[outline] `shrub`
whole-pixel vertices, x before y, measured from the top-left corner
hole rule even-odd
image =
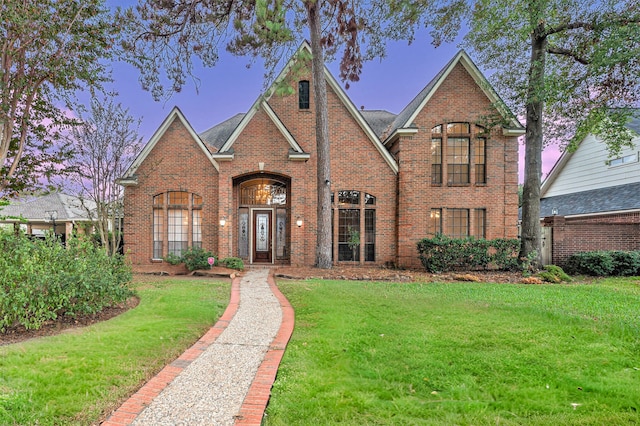
[[[576,253],[569,257],[565,263],[565,270],[572,274],[581,274],[597,276],[603,276],[616,275],[625,276],[640,275],[640,251],[614,251],[593,251]]]
[[[183,252],[181,260],[185,265],[189,271],[192,271],[200,269],[209,269],[211,265],[208,263],[208,259],[214,256],[212,252],[203,249],[198,247],[193,247]]]
[[[242,271],[244,269],[244,265],[242,259],[235,257],[231,257],[223,259],[218,262],[228,268]]]
[[[417,248],[421,262],[427,271],[435,273],[458,269],[486,269],[491,265],[498,269],[514,269],[518,264],[517,256],[519,245],[519,240],[498,239],[492,240],[469,238],[452,238],[442,235],[437,235],[432,238],[426,238],[418,241]]]
[[[173,253],[168,253],[163,259],[163,260],[172,265],[178,265],[182,263],[183,262],[182,257],[177,255]]]
[[[584,252],[576,253],[569,257],[565,263],[564,268],[571,275],[581,274],[597,276],[607,276],[612,274],[614,270],[614,263],[610,252],[604,251],[592,251],[590,252]]]
[[[611,251],[610,253],[613,263],[613,274],[621,276],[631,276],[640,275],[640,252],[636,251]]]
[[[561,267],[554,265],[546,265],[544,268],[545,270],[537,274],[539,278],[540,278],[544,281],[552,283],[571,282],[571,277],[565,273]]]
[[[108,306],[112,306],[122,302],[133,294],[127,285],[132,277],[130,265],[126,264],[122,256],[108,256],[105,251],[87,240],[69,239],[66,248],[51,236],[44,241],[31,240],[22,234],[16,235],[6,232],[0,232],[0,250],[3,254],[0,258],[0,332],[14,325],[21,325],[28,329],[39,329],[44,322],[55,319],[62,315],[71,317],[96,313]]]

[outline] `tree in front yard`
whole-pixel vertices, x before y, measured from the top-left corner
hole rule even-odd
[[[490,79],[512,109],[526,119],[525,162],[525,176],[522,201],[522,234],[520,256],[526,258],[540,253],[540,209],[541,155],[544,145],[560,140],[571,150],[589,132],[601,137],[614,157],[623,146],[632,144],[625,124],[640,100],[640,4],[635,0],[561,0],[513,1],[481,0],[470,2],[455,0],[420,2],[393,0],[390,5],[391,13],[401,17],[410,25],[424,24],[433,27],[431,34],[435,45],[453,40],[463,26],[469,28],[462,44],[472,50],[476,58],[488,69],[495,70]]]
[[[72,171],[71,177],[84,208],[93,220],[102,244],[108,254],[113,255],[119,252],[121,239],[119,223],[123,212],[123,188],[116,184],[116,180],[122,177],[142,145],[142,141],[138,134],[139,119],[134,119],[124,107],[110,98],[101,99],[93,98],[88,112],[82,109],[79,118],[81,124],[72,128],[68,139],[74,150],[74,155],[68,164]]]
[[[117,28],[110,21],[110,15],[103,5],[103,0],[32,0],[28,1],[0,1],[0,113],[0,197],[6,197],[42,185],[40,178],[59,174],[64,170],[62,165],[70,154],[67,146],[56,144],[63,130],[74,123],[65,113],[65,107],[70,109],[75,91],[99,87],[106,79],[106,68],[102,60],[111,56],[112,37]]]
[[[390,24],[387,1],[341,0],[184,0],[178,1],[142,0],[135,10],[122,12],[123,22],[131,23],[128,39],[123,44],[130,53],[129,58],[141,71],[143,84],[158,99],[167,93],[159,76],[163,69],[172,84],[170,91],[179,91],[188,76],[192,76],[194,57],[199,58],[205,66],[214,66],[218,60],[218,49],[223,46],[236,55],[260,56],[265,59],[268,79],[283,57],[289,57],[284,52],[297,48],[305,38],[309,37],[312,54],[310,60],[312,73],[316,116],[317,186],[317,220],[316,267],[331,268],[331,169],[329,157],[330,144],[326,87],[324,76],[324,64],[341,50],[340,77],[345,82],[358,81],[364,60],[384,55],[384,39],[395,36],[397,26]],[[366,42],[366,51],[361,50]]]

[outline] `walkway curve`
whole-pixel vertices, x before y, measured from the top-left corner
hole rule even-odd
[[[225,385],[236,393],[241,392],[245,395],[237,412],[231,419],[226,416],[224,420],[213,420],[220,413],[213,413],[216,407],[205,408],[213,410],[210,417],[207,413],[201,413],[197,424],[208,425],[231,424],[245,426],[260,425],[271,394],[271,389],[287,344],[292,334],[294,325],[294,312],[289,302],[276,286],[273,272],[267,269],[251,270],[232,280],[230,301],[224,313],[210,330],[190,348],[148,382],[118,408],[102,425],[111,426],[158,424],[176,425],[181,424],[195,425],[193,417],[184,422],[174,419],[164,419],[162,412],[156,413],[154,418],[149,418],[149,411],[143,414],[143,411],[152,405],[167,405],[159,401],[168,397],[176,388],[180,391],[187,387],[191,388],[202,375],[196,369],[196,377],[189,376],[190,372],[185,369],[208,368],[214,351],[221,347],[233,353],[251,351],[251,357],[259,356],[257,370],[245,389],[238,381]],[[259,336],[253,337],[249,336],[249,341],[233,342],[234,329],[247,324],[247,312],[253,317],[273,304],[277,304],[281,317],[280,324],[275,335],[266,346]],[[170,408],[169,414],[173,416],[185,409],[184,405],[193,403],[199,397],[192,397],[188,402],[182,401],[180,407]],[[249,373],[253,367],[241,368],[227,365],[229,371],[245,370]],[[261,296],[258,290],[270,289]],[[249,324],[252,330],[260,328],[254,324]],[[203,391],[207,392],[206,383]],[[151,408],[152,413],[158,409]],[[219,338],[226,331],[225,336]],[[270,327],[277,324],[266,325]]]

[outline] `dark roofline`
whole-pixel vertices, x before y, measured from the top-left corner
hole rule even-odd
[[[633,183],[561,195],[543,198],[540,201],[540,217],[552,216],[555,208],[558,215],[565,216],[595,214],[640,209],[640,182]]]

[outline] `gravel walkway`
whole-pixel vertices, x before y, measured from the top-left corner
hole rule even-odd
[[[283,316],[280,303],[271,289],[267,281],[269,270],[251,270],[245,273],[240,284],[240,298],[238,310],[225,329],[213,343],[200,355],[183,369],[133,421],[131,425],[172,425],[233,425],[238,417],[240,409],[259,368],[270,346],[279,331]]]

